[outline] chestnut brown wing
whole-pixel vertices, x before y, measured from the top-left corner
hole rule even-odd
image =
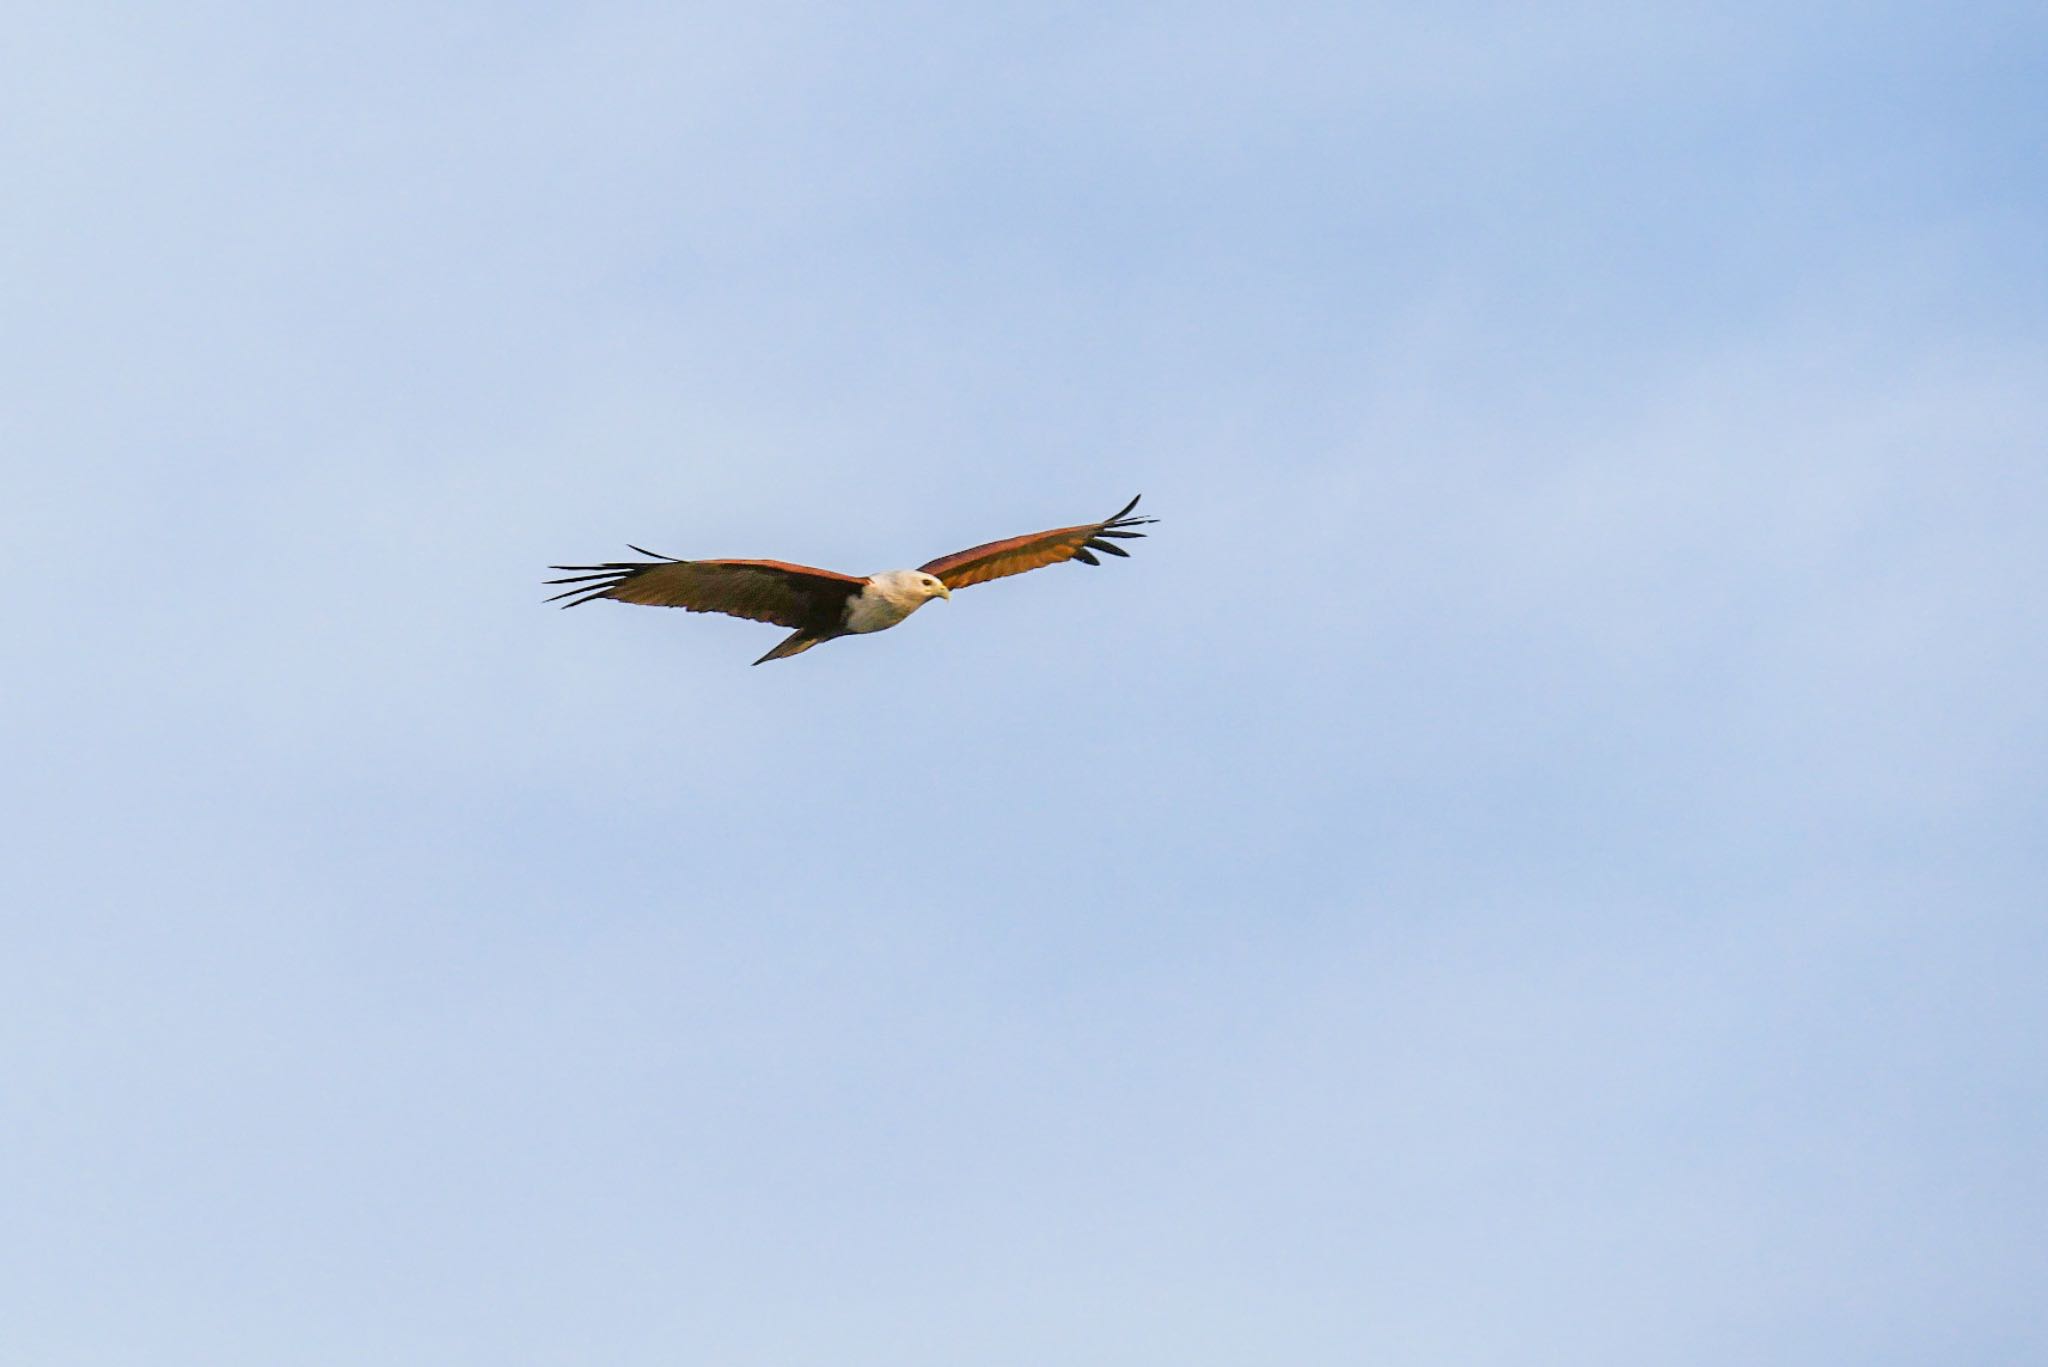
[[[648,560],[585,566],[551,566],[568,574],[547,584],[572,586],[549,599],[570,607],[598,599],[718,613],[795,628],[836,629],[841,624],[846,601],[864,587],[864,578],[771,560],[683,560],[662,556],[631,546]]]
[[[951,590],[1075,559],[1089,565],[1098,565],[1097,552],[1124,558],[1129,552],[1114,543],[1119,540],[1141,538],[1147,534],[1131,529],[1156,522],[1155,518],[1130,516],[1139,500],[1135,498],[1113,517],[1100,522],[1033,533],[972,547],[928,562],[919,568],[939,578]]]

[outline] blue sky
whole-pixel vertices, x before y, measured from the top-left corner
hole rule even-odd
[[[2048,1350],[2048,1007],[2048,635],[2048,22],[2033,5],[1283,6],[356,5],[342,11],[80,4],[15,14],[0,96],[3,562],[16,589],[1,654],[0,1334],[40,1364],[1885,1363],[2038,1361]],[[890,632],[753,670],[770,628],[645,610],[542,608],[542,567],[641,546],[871,570],[1110,511],[1139,490],[1164,522],[1133,560],[978,587]]]

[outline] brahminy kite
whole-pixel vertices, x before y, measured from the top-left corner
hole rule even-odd
[[[795,628],[790,635],[753,664],[792,656],[839,636],[876,632],[899,624],[932,598],[951,598],[951,590],[1071,560],[1099,566],[1095,551],[1123,558],[1129,554],[1114,541],[1146,536],[1133,528],[1155,522],[1155,518],[1130,516],[1139,499],[1104,521],[1013,537],[942,556],[914,570],[892,570],[862,577],[770,560],[681,560],[629,546],[648,560],[587,566],[551,566],[569,575],[546,583],[573,585],[546,601],[565,599],[564,608],[599,599],[718,613]]]

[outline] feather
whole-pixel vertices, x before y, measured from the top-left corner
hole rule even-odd
[[[976,546],[926,563],[921,569],[940,578],[952,590],[1076,559],[1090,565],[1100,565],[1093,550],[1127,557],[1129,552],[1100,540],[1105,537],[1126,539],[1143,537],[1145,533],[1130,529],[1156,522],[1154,518],[1130,516],[1139,501],[1135,497],[1114,516],[1097,523],[1049,530]]]
[[[682,608],[691,612],[714,612],[796,628],[831,630],[839,625],[847,600],[864,586],[866,579],[782,562],[759,560],[682,560],[662,556],[644,563],[618,562],[593,566],[552,566],[572,573],[547,583],[572,585],[547,601],[566,599],[565,609],[602,598],[625,603]]]

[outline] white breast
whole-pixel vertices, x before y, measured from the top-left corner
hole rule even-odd
[[[848,631],[855,633],[866,633],[882,630],[900,623],[926,601],[921,593],[906,586],[888,582],[886,576],[876,576],[860,593],[849,600],[845,618]]]

